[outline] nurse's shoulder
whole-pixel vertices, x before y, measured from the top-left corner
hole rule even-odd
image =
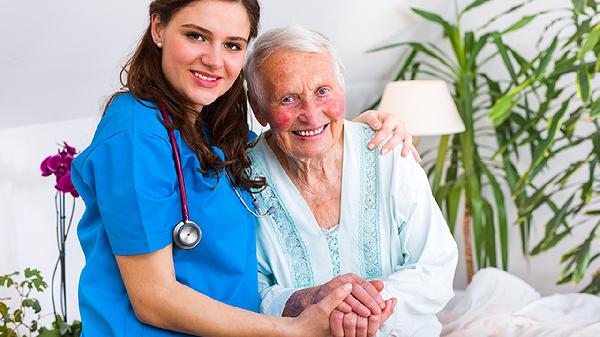
[[[159,110],[156,107],[155,103],[147,101],[140,100],[130,93],[122,93],[116,95],[112,100],[105,112],[94,136],[94,142],[101,141],[116,134],[124,131],[146,133],[154,134],[166,139],[166,130],[161,122]]]
[[[130,93],[119,93],[112,98],[97,128],[90,145],[76,157],[72,164],[74,175],[80,173],[85,176],[84,167],[93,157],[97,157],[100,148],[101,158],[111,154],[118,157],[123,163],[134,160],[133,155],[150,154],[143,149],[154,148],[159,155],[166,153],[168,159],[170,155],[170,145],[167,132],[160,118],[160,113],[155,104],[151,102],[139,100]],[[136,147],[140,151],[134,151]]]

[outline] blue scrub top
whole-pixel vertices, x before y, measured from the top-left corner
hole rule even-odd
[[[79,281],[79,303],[84,337],[137,336],[186,336],[179,333],[159,329],[139,322],[135,316],[118,269],[114,255],[148,254],[172,243],[172,229],[182,219],[178,185],[167,130],[161,123],[158,111],[153,103],[137,100],[130,94],[120,94],[113,101],[100,122],[90,146],[75,158],[72,165],[72,181],[87,206],[76,232],[87,260]],[[200,162],[194,152],[182,141],[179,132],[175,130],[185,180],[190,218],[201,226],[203,235],[201,242],[194,250],[183,250],[173,245],[173,255],[176,277],[178,281],[216,300],[256,312],[259,304],[255,238],[255,219],[243,206],[226,177],[222,174],[217,183],[216,175],[203,175],[198,172]],[[216,146],[213,151],[222,157],[223,153]],[[248,195],[244,193],[244,198],[250,202]]]

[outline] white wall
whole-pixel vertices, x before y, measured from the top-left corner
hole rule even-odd
[[[30,266],[40,268],[49,281],[56,254],[54,228],[53,181],[39,175],[39,162],[57,149],[57,144],[65,139],[79,149],[89,143],[104,98],[119,86],[117,79],[120,66],[144,29],[148,1],[97,0],[84,2],[72,0],[23,2],[3,0],[0,15],[0,31],[4,32],[0,60],[0,162],[0,274]],[[353,116],[373,100],[392,76],[400,50],[368,54],[363,51],[387,42],[403,39],[417,39],[440,40],[441,32],[408,12],[411,5],[441,13],[452,13],[452,1],[342,0],[313,0],[297,1],[263,0],[262,30],[294,23],[305,24],[325,33],[336,45],[346,66],[348,113]],[[573,291],[578,289],[570,285],[555,288],[554,284],[560,269],[558,265],[560,253],[583,239],[577,233],[557,250],[526,261],[521,256],[515,227],[510,270],[528,281],[544,293]],[[69,308],[71,317],[77,316],[75,284],[84,259],[73,231],[68,242],[68,258]],[[475,26],[514,1],[495,1],[468,17],[469,25]],[[518,48],[530,48],[540,26],[536,24],[513,38]],[[568,0],[540,1],[547,9],[569,4]],[[464,267],[460,264],[456,284],[464,287]],[[51,312],[49,293],[41,299],[44,311]],[[77,216],[82,212],[82,201],[78,199]],[[432,144],[436,139],[424,139],[424,144]]]

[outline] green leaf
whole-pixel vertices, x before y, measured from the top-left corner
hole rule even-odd
[[[485,254],[487,257],[487,261],[486,265],[497,267],[496,248],[496,239],[494,221],[494,213],[493,209],[491,205],[486,199],[483,200],[484,204],[484,217],[483,217],[485,225],[484,224],[485,238]]]
[[[504,122],[509,116],[513,107],[516,103],[514,100],[514,95],[505,95],[496,101],[488,113],[488,115],[492,120],[494,122],[494,126],[498,126]]]
[[[596,155],[596,160],[600,160],[600,133],[598,130],[592,137],[592,142],[594,153],[595,157]]]
[[[456,183],[451,189],[446,200],[447,209],[448,215],[448,224],[451,232],[454,232],[455,227],[458,216],[459,209],[461,196],[463,187],[462,183]]]
[[[545,237],[537,246],[533,248],[530,254],[534,256],[549,249],[553,247],[559,242],[566,236],[570,234],[570,230],[565,230],[559,234],[552,233],[552,234]]]
[[[486,3],[490,1],[491,0],[477,0],[465,7],[461,13],[462,14],[463,14],[469,11]]]
[[[600,40],[600,24],[597,24],[588,35],[582,44],[582,45],[577,55],[577,59],[582,60],[583,60],[586,54],[590,51],[594,49]]]
[[[62,336],[66,335],[67,333],[71,331],[71,328],[69,324],[64,322],[59,325],[59,331]]]
[[[594,230],[590,234],[590,235],[583,244],[580,251],[578,253],[576,259],[576,265],[574,273],[573,280],[575,283],[579,283],[583,278],[589,266],[591,259],[591,244],[594,239],[595,238],[600,235],[600,221],[596,226]]]
[[[506,270],[508,266],[508,228],[507,213],[504,201],[504,196],[500,187],[500,185],[497,181],[493,173],[489,169],[481,160],[478,156],[479,165],[486,176],[492,188],[494,196],[496,208],[497,219],[499,234],[499,241],[501,252],[502,267]]]
[[[523,17],[501,33],[505,34],[516,31],[524,27],[532,21],[537,15],[528,15]]]
[[[27,298],[22,301],[23,308],[24,307],[28,307],[32,309],[35,313],[39,313],[41,311],[41,307],[39,301],[36,299]]]
[[[585,65],[581,66],[577,72],[577,81],[576,83],[577,93],[580,99],[584,102],[588,102],[590,98],[590,76]]]
[[[574,9],[577,14],[581,14],[583,11],[587,2],[587,0],[572,0],[573,5]]]
[[[595,118],[599,116],[600,114],[600,96],[596,101],[592,103],[591,107],[590,116],[591,118]],[[600,58],[599,59],[600,61]]]
[[[510,58],[508,53],[509,49],[503,42],[502,37],[499,33],[494,33],[496,34],[492,34],[493,40],[497,47],[504,64],[512,79],[515,83],[517,80],[517,76]]]
[[[588,181],[584,184],[583,185],[581,191],[581,198],[582,204],[586,205],[587,204],[592,200],[592,195],[593,189],[592,191],[593,184],[596,180],[594,173],[595,173],[596,162],[595,161],[590,164],[589,171],[589,177]]]
[[[14,321],[18,323],[21,323],[23,319],[23,313],[21,309],[16,309],[13,313]]]
[[[1,302],[0,303],[0,316],[2,316],[4,317],[8,315],[8,307],[5,303]]]
[[[444,29],[446,31],[450,26],[450,24],[440,16],[436,14],[429,12],[416,8],[411,8],[411,10],[415,13],[428,20],[432,22],[440,24]]]
[[[545,235],[547,236],[555,232],[558,227],[565,222],[566,217],[570,214],[569,209],[571,204],[574,199],[575,195],[571,195],[571,196],[559,210],[559,211],[555,213],[553,217],[545,226]]]
[[[535,72],[536,76],[542,76],[544,73],[546,69],[552,60],[553,54],[556,49],[558,41],[558,37],[555,37],[543,56],[538,67]]]
[[[418,50],[413,48],[400,69],[395,78],[396,81],[405,79],[405,74],[409,67],[410,66],[417,55],[418,54]]]
[[[40,335],[39,333],[38,337],[61,337],[61,335],[58,329],[55,329],[49,330],[45,328],[41,328],[40,331]]]
[[[534,0],[529,0],[518,4],[498,14],[490,19],[483,25],[477,29],[479,31],[484,29],[502,17],[515,11],[523,7],[524,6],[528,3],[533,1]]]

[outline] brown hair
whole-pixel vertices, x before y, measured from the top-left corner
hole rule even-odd
[[[245,172],[250,170],[250,161],[246,152],[249,147],[248,142],[249,131],[247,123],[248,113],[246,91],[244,87],[244,79],[242,71],[231,88],[209,105],[203,107],[202,112],[198,115],[190,101],[172,87],[165,77],[161,65],[161,52],[152,39],[151,21],[133,55],[123,67],[121,73],[121,80],[124,90],[116,93],[110,98],[106,106],[108,107],[114,98],[121,93],[130,92],[138,99],[161,103],[167,110],[173,122],[173,127],[179,130],[184,140],[197,155],[201,164],[200,173],[215,173],[221,167],[229,171],[236,185],[245,189],[262,188],[265,184],[264,177],[254,180]],[[177,12],[194,2],[203,0],[154,0],[149,7],[149,16],[158,15],[162,24],[166,25]],[[260,7],[257,0],[218,0],[230,2],[240,2],[245,8],[251,24],[249,40],[257,36],[260,13]],[[219,147],[225,155],[225,161],[221,160],[211,149],[213,145]],[[186,116],[197,116],[195,124],[191,126]]]

